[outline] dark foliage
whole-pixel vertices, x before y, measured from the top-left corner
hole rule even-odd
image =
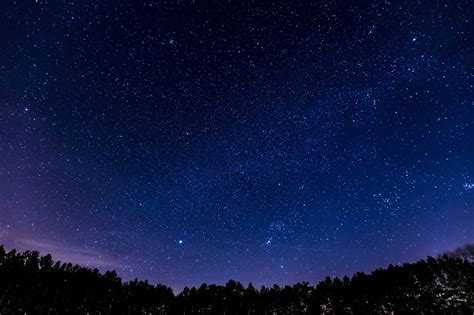
[[[459,258],[463,260],[465,259],[471,262],[474,262],[474,244],[468,244],[466,245],[458,248],[451,252],[446,252],[444,255],[455,258]]]
[[[90,314],[474,314],[474,264],[466,259],[445,255],[436,259],[430,257],[426,260],[400,266],[390,266],[386,269],[378,269],[370,274],[358,273],[351,278],[327,278],[314,287],[305,282],[290,286],[255,289],[250,283],[247,288],[231,279],[225,286],[203,284],[198,288],[186,288],[176,297],[170,288],[160,285],[152,285],[145,281],[123,282],[113,270],[101,275],[98,270],[53,261],[50,255],[40,256],[38,251],[19,253],[14,250],[7,252],[0,245],[0,314],[63,314],[67,313]]]

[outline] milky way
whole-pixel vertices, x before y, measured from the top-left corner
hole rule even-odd
[[[325,276],[345,275],[437,254],[474,240],[474,122],[472,1],[307,1],[283,1],[261,4],[256,1],[67,1],[1,1],[0,10],[0,241],[9,248],[36,249],[60,259],[102,269],[115,269],[124,279],[145,278],[179,288],[204,283],[222,283],[231,278],[258,286],[320,280]]]

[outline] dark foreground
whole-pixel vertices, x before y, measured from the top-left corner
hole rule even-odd
[[[170,288],[160,285],[152,285],[145,281],[123,282],[114,271],[102,274],[97,270],[53,261],[50,255],[40,256],[38,252],[18,253],[14,250],[7,253],[0,245],[0,314],[63,314],[67,313],[88,314],[474,314],[474,265],[471,260],[446,255],[399,266],[390,266],[386,269],[378,269],[370,274],[358,273],[351,278],[327,278],[315,286],[303,282],[290,286],[255,289],[251,284],[247,287],[231,280],[224,286],[202,284],[199,288],[186,289],[181,293],[175,296]]]

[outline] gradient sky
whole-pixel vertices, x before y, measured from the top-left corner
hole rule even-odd
[[[272,2],[220,0],[208,1],[82,1],[8,0],[0,3],[0,241],[9,248],[36,249],[60,259],[103,269],[116,269],[125,279],[144,278],[179,289],[204,282],[221,284],[231,278],[258,286],[320,280],[325,276],[339,276],[425,257],[474,241],[474,184],[473,1],[276,1]]]

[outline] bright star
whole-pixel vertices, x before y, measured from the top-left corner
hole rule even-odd
[[[465,183],[464,185],[464,189],[467,190],[474,190],[474,183]]]
[[[266,245],[270,245],[272,241],[272,238],[274,237],[270,237],[265,243]]]

